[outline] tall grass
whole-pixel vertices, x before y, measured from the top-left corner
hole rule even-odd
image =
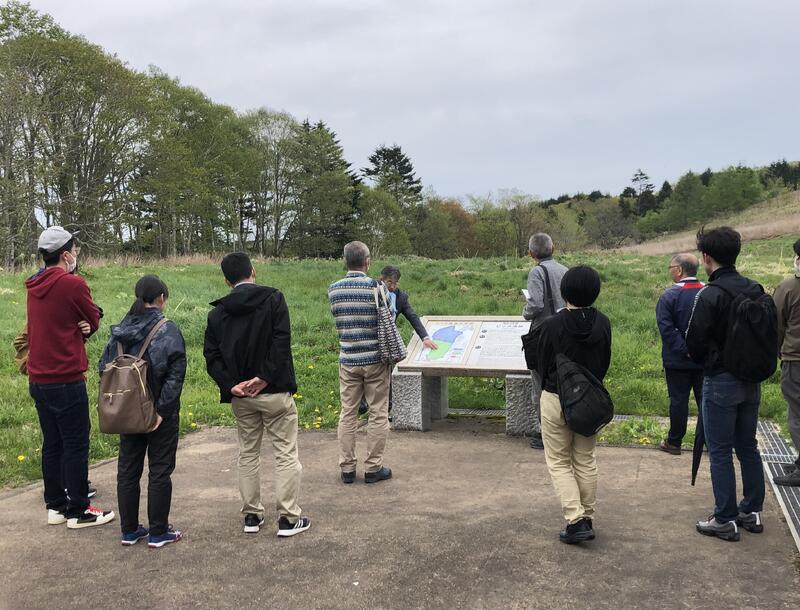
[[[169,285],[171,297],[166,314],[181,327],[188,348],[188,371],[182,400],[181,427],[184,432],[200,425],[228,425],[234,422],[228,405],[219,405],[217,389],[206,373],[201,345],[210,301],[228,292],[217,265],[205,260],[176,260],[167,264],[124,259],[81,269],[105,315],[100,332],[86,343],[92,367],[87,375],[91,404],[96,398],[98,379],[96,365],[108,336],[110,325],[118,322],[130,306],[134,284],[143,273],[157,273]],[[566,265],[585,263],[598,268],[604,283],[597,306],[610,317],[613,327],[613,359],[607,382],[620,414],[666,415],[667,402],[654,309],[659,294],[669,283],[666,257],[595,254],[558,257]],[[309,260],[293,261],[272,260],[255,263],[259,282],[280,288],[286,296],[292,320],[293,350],[299,388],[297,400],[302,427],[334,427],[338,417],[338,343],[327,301],[326,287],[344,274],[340,261]],[[420,315],[519,315],[523,304],[520,295],[532,261],[528,259],[458,259],[443,261],[414,258],[377,260],[372,267],[376,272],[386,263],[401,266],[401,287],[409,291],[412,303]],[[24,273],[0,275],[0,485],[17,484],[40,476],[39,450],[41,441],[36,412],[27,390],[27,379],[14,370],[11,341],[25,321]],[[791,264],[791,237],[746,244],[740,262],[740,269],[772,290],[787,273]],[[502,407],[504,401],[502,380],[453,378],[450,382],[450,402],[453,407]],[[781,419],[786,415],[776,376],[764,384],[762,416]],[[95,460],[115,456],[118,438],[98,433],[95,417],[91,440],[91,458]],[[401,331],[408,340],[413,330],[402,320]]]

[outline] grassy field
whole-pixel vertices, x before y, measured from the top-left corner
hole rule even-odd
[[[654,309],[659,294],[669,284],[667,258],[637,255],[573,254],[558,258],[567,265],[587,263],[599,269],[604,283],[598,307],[610,317],[613,327],[613,355],[611,369],[606,381],[620,414],[667,415],[667,402]],[[132,301],[133,284],[144,273],[158,273],[169,285],[171,296],[167,315],[181,327],[187,342],[189,367],[182,400],[181,425],[183,432],[204,425],[228,425],[234,422],[228,405],[219,405],[217,389],[206,374],[201,346],[209,302],[227,291],[217,265],[196,263],[164,265],[106,263],[81,269],[105,315],[100,332],[87,343],[91,366],[88,381],[92,403],[96,397],[98,377],[95,367],[108,336],[109,327],[121,319]],[[260,282],[280,288],[287,297],[292,319],[294,356],[299,388],[297,402],[303,428],[327,428],[336,426],[338,415],[337,339],[328,307],[325,288],[344,274],[340,261],[307,260],[262,262],[255,264]],[[420,315],[515,315],[521,312],[520,288],[524,287],[531,262],[527,258],[432,260],[423,259],[379,260],[372,263],[375,272],[388,263],[399,265],[403,272],[401,286],[410,292],[413,305]],[[14,370],[11,342],[25,321],[24,273],[0,275],[0,486],[12,485],[40,477],[40,434],[34,407],[27,391],[27,379]],[[788,237],[746,244],[740,262],[741,271],[763,283],[770,292],[789,273],[792,238]],[[451,407],[496,408],[503,406],[502,380],[452,379],[450,386]],[[785,408],[776,377],[764,384],[761,416],[784,420]],[[92,431],[91,458],[97,460],[115,455],[118,438],[97,433],[96,425]],[[410,338],[411,328],[404,320],[400,327],[406,339]],[[659,434],[652,429],[642,439]]]

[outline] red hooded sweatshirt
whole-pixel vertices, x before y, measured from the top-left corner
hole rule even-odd
[[[92,300],[90,290],[83,278],[68,273],[60,267],[52,267],[25,282],[28,291],[27,306],[29,354],[28,373],[30,382],[40,384],[56,384],[85,380],[84,374],[88,367],[88,361],[84,344],[85,339],[77,323],[84,320],[90,324],[92,334],[98,330],[100,319],[99,310]]]

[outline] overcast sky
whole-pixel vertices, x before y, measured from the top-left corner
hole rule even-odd
[[[299,119],[323,120],[339,135],[348,161],[360,169],[376,145],[398,143],[410,157],[423,183],[442,195],[486,194],[511,187],[544,197],[596,189],[619,193],[639,166],[658,184],[688,171],[735,164],[763,165],[780,158],[800,159],[800,72],[798,68],[800,4],[797,0],[483,0],[212,0],[32,0],[32,7],[51,14],[66,29],[102,46],[139,70],[153,64],[218,101],[242,111],[262,106],[287,111]]]

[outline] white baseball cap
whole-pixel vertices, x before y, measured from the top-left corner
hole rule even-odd
[[[38,248],[46,252],[50,253],[54,252],[79,235],[79,232],[71,233],[59,226],[51,226],[44,230],[40,235],[38,241]]]

